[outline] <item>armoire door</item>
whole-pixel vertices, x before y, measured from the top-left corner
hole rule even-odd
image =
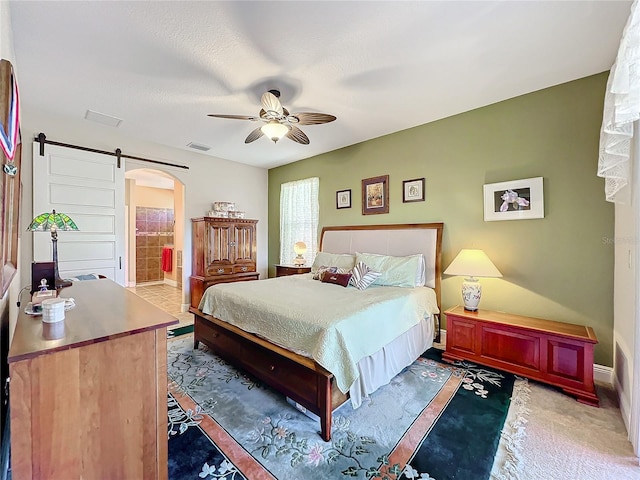
[[[208,249],[208,253],[207,257],[208,261],[207,270],[207,275],[211,275],[232,273],[233,255],[233,244],[234,232],[232,224],[216,223],[207,222],[205,243]]]
[[[235,224],[235,264],[241,266],[252,266],[255,271],[256,255],[256,231],[255,224]]]

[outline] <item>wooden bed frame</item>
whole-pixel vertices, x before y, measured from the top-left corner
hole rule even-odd
[[[189,311],[195,315],[194,336],[194,349],[202,342],[212,349],[218,356],[239,367],[244,369],[265,383],[320,417],[321,437],[326,441],[330,441],[331,435],[332,411],[348,399],[348,394],[343,394],[338,388],[334,388],[334,375],[309,358],[299,355],[192,307]],[[370,232],[375,240],[383,230],[387,235],[399,233],[403,239],[408,239],[411,230],[418,232],[425,229],[435,230],[435,254],[434,261],[435,273],[434,283],[438,304],[440,306],[441,251],[443,223],[429,223],[425,224],[409,224],[323,227],[319,251],[323,251],[326,232],[338,232],[363,231]],[[403,250],[403,246],[398,249],[388,243],[382,248],[373,247],[378,251],[360,249],[360,251],[393,255],[406,255],[419,252]],[[368,239],[365,245],[348,238],[348,251],[331,251],[331,253],[354,253],[360,247],[374,245]],[[404,249],[413,248],[407,240]]]

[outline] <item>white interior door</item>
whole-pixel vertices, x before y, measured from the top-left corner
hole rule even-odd
[[[89,273],[102,274],[124,286],[125,282],[124,267],[125,228],[124,207],[124,164],[118,169],[116,157],[64,147],[45,144],[45,155],[40,157],[40,143],[33,142],[33,216],[54,210],[67,214],[78,225],[79,231],[58,231],[58,261],[60,277],[67,278]],[[52,244],[50,234],[43,232],[33,232],[33,251],[34,261],[52,261]]]

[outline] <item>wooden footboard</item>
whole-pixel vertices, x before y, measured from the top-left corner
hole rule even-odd
[[[322,438],[328,442],[331,436],[332,411],[347,400],[348,396],[342,393],[334,384],[334,376],[311,359],[294,353],[203,312],[191,306],[190,311],[195,316],[194,349],[202,342],[212,349],[217,355],[231,363],[246,370],[266,384],[295,401],[320,417]]]

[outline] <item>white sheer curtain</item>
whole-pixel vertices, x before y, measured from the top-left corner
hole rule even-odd
[[[626,203],[629,198],[629,189],[624,187],[629,183],[631,139],[634,133],[633,123],[640,118],[640,13],[638,9],[638,0],[635,0],[631,7],[631,12],[623,33],[616,60],[611,69],[606,89],[602,124],[600,138],[600,146],[598,166],[598,176],[605,178],[605,193],[607,201]]]
[[[307,245],[307,251],[305,255],[306,265],[311,265],[314,259],[318,249],[319,202],[318,203],[319,177],[310,178],[282,184],[280,198],[280,264],[292,264],[295,257],[294,244],[301,241]]]

